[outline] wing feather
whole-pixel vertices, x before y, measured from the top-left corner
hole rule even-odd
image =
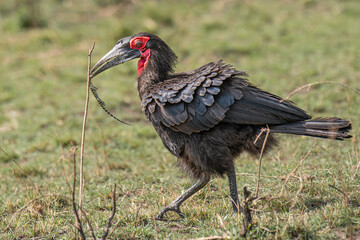
[[[283,123],[302,120],[310,118],[305,112],[288,101],[281,101],[280,97],[261,90],[251,85],[247,81],[247,76],[245,72],[236,70],[220,61],[217,63],[210,63],[196,70],[172,75],[172,78],[156,84],[146,90],[148,91],[142,96],[142,108],[145,114],[156,127],[161,124],[175,131],[179,131],[189,134],[208,130],[223,121],[229,123],[258,125],[269,124],[279,124]]]

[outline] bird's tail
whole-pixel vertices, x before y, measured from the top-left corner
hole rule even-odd
[[[270,126],[270,132],[275,133],[282,133],[289,134],[302,135],[321,138],[326,138],[340,140],[344,140],[345,138],[349,138],[353,137],[348,133],[351,129],[351,124],[349,121],[335,117],[329,118],[317,118],[309,120],[277,125]]]

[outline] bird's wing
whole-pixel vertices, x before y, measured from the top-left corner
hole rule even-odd
[[[199,132],[210,129],[222,121],[240,124],[278,124],[293,121],[292,119],[304,118],[297,116],[307,114],[287,101],[280,102],[280,98],[250,85],[246,80],[246,72],[238,71],[220,61],[217,63],[210,63],[194,71],[173,75],[172,78],[152,86],[147,91],[142,98],[142,107],[145,114],[155,126],[161,124],[171,129],[189,134]]]
[[[240,124],[262,125],[266,124],[270,125],[274,125],[305,120],[312,118],[305,111],[295,106],[292,102],[283,100],[283,99],[273,94],[261,90],[249,84],[246,88],[241,88],[242,94],[242,98],[235,101],[231,106],[225,117],[224,121]]]

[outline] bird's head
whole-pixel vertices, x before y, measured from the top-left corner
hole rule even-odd
[[[176,62],[177,57],[167,44],[158,37],[149,33],[138,33],[136,35],[120,39],[112,49],[97,62],[91,71],[91,77],[94,77],[100,73],[110,68],[136,58],[140,58],[138,65],[138,74],[140,77],[144,70],[151,67],[151,70],[159,73],[159,75],[166,74],[173,71],[173,67]]]

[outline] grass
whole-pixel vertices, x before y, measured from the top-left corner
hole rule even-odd
[[[74,219],[71,202],[72,166],[71,147],[80,143],[85,93],[88,50],[94,40],[97,44],[93,56],[94,62],[108,51],[118,39],[142,31],[147,31],[160,35],[173,49],[179,57],[178,71],[190,70],[203,64],[221,59],[250,74],[252,83],[266,90],[284,97],[299,86],[320,81],[334,81],[359,90],[360,64],[360,31],[358,27],[360,6],[358,1],[327,1],[305,0],[295,2],[282,0],[272,1],[140,1],[100,0],[78,1],[63,0],[33,1],[30,9],[26,0],[0,2],[0,56],[2,64],[0,71],[0,147],[4,152],[0,151],[0,228],[3,239],[15,239],[41,236],[45,239],[68,239],[74,237]],[[241,222],[232,212],[226,179],[214,178],[204,190],[187,201],[182,207],[187,219],[179,220],[176,215],[168,214],[173,221],[159,222],[152,219],[160,208],[174,199],[193,183],[175,167],[176,158],[166,151],[157,135],[142,113],[135,86],[136,60],[101,74],[101,79],[93,80],[109,109],[132,126],[120,125],[103,112],[94,98],[90,99],[85,152],[85,189],[83,205],[97,234],[102,234],[112,207],[111,196],[113,183],[118,185],[118,210],[113,221],[119,223],[113,234],[113,239],[188,239],[218,235],[236,239],[241,231]],[[320,84],[292,96],[291,100],[314,116],[340,116],[353,122],[353,139],[343,142],[279,135],[281,145],[263,158],[259,194],[261,199],[254,202],[253,227],[247,238],[282,239],[331,239],[360,237],[359,96],[350,90],[335,84]],[[236,162],[239,189],[245,186],[255,194],[257,175],[257,158],[244,154]],[[312,149],[300,167],[289,176],[313,145]]]

